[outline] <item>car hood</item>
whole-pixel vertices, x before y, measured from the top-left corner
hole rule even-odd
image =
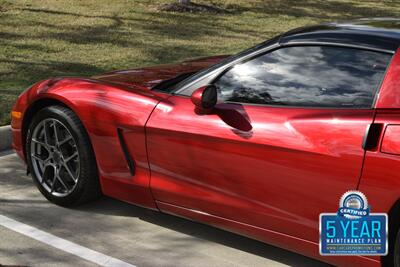
[[[216,56],[187,60],[177,64],[160,65],[156,66],[135,69],[115,71],[92,77],[92,78],[103,81],[120,84],[127,86],[131,86],[151,89],[158,84],[164,81],[172,79],[180,75],[188,73],[194,73],[209,66],[217,63],[229,55],[219,55],[221,56]]]

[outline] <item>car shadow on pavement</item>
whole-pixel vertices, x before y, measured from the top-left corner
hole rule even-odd
[[[245,237],[209,226],[166,214],[139,207],[106,197],[76,208],[64,208],[52,204],[43,197],[34,186],[30,177],[26,175],[23,165],[15,154],[4,152],[0,161],[0,213],[37,228],[45,230],[55,235],[77,243],[87,245],[91,248],[103,250],[110,254],[128,258],[134,262],[140,260],[142,266],[154,266],[157,261],[161,266],[165,266],[165,260],[180,263],[176,266],[185,266],[192,260],[199,260],[196,266],[201,266],[199,258],[214,252],[206,262],[230,264],[245,257],[241,263],[252,266],[257,262],[262,264],[276,262],[292,266],[329,266],[316,260]],[[148,251],[157,254],[157,259],[144,256]],[[23,253],[32,257],[38,256],[29,249]],[[246,257],[246,253],[254,256],[255,263],[245,261],[254,257]],[[218,252],[218,245],[225,246],[227,249]],[[127,245],[135,247],[133,251],[125,250]],[[233,250],[238,250],[235,255],[225,256]],[[257,261],[258,257],[267,260],[263,262]],[[12,256],[12,251],[4,254]],[[73,234],[79,228],[78,234]],[[137,220],[145,222],[140,224]],[[136,232],[135,236],[129,236]]]
[[[197,238],[217,243],[255,255],[279,262],[291,266],[329,266],[329,265],[286,250],[282,249],[242,236],[199,223],[163,213],[146,209],[106,197],[102,198],[94,202],[78,207],[77,209],[84,212],[95,213],[106,215],[129,217],[135,217],[149,223],[153,224]]]

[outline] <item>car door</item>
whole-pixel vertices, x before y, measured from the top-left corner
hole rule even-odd
[[[146,127],[148,153],[151,171],[151,189],[156,200],[160,203],[166,203],[317,242],[318,238],[318,221],[320,212],[336,212],[340,195],[349,190],[357,188],[364,155],[362,143],[368,125],[372,123],[374,115],[373,101],[391,55],[370,51],[343,47],[321,46],[296,46],[280,48],[238,64],[222,73],[213,82],[218,89],[219,103],[210,114],[197,113],[188,95],[173,95],[155,109]]]

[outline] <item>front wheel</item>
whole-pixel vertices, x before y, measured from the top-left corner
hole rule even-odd
[[[60,106],[52,106],[40,110],[34,117],[30,125],[27,136],[26,144],[27,162],[32,175],[33,180],[38,188],[45,197],[52,202],[64,206],[70,206],[82,204],[96,198],[101,195],[99,183],[97,167],[92,147],[89,138],[85,129],[78,117],[70,109]]]
[[[395,240],[394,241],[393,252],[391,253],[389,253],[389,257],[393,257],[392,258],[387,260],[384,265],[384,266],[389,267],[389,266],[400,267],[400,229],[399,229],[396,234]]]

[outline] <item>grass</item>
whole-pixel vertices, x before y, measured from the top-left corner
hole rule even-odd
[[[326,21],[364,17],[399,17],[400,5],[399,1],[367,0],[305,0],[301,1],[281,0],[224,0],[210,1],[215,5],[230,10],[229,14],[218,15],[208,14],[174,13],[159,11],[158,6],[173,1],[125,0],[87,0],[83,1],[37,0],[30,1],[18,0],[0,0],[0,126],[10,123],[9,113],[13,103],[21,91],[36,81],[55,76],[88,76],[112,70],[179,61],[184,59],[208,55],[234,53],[295,27]],[[199,0],[195,2],[208,4],[211,2]]]

